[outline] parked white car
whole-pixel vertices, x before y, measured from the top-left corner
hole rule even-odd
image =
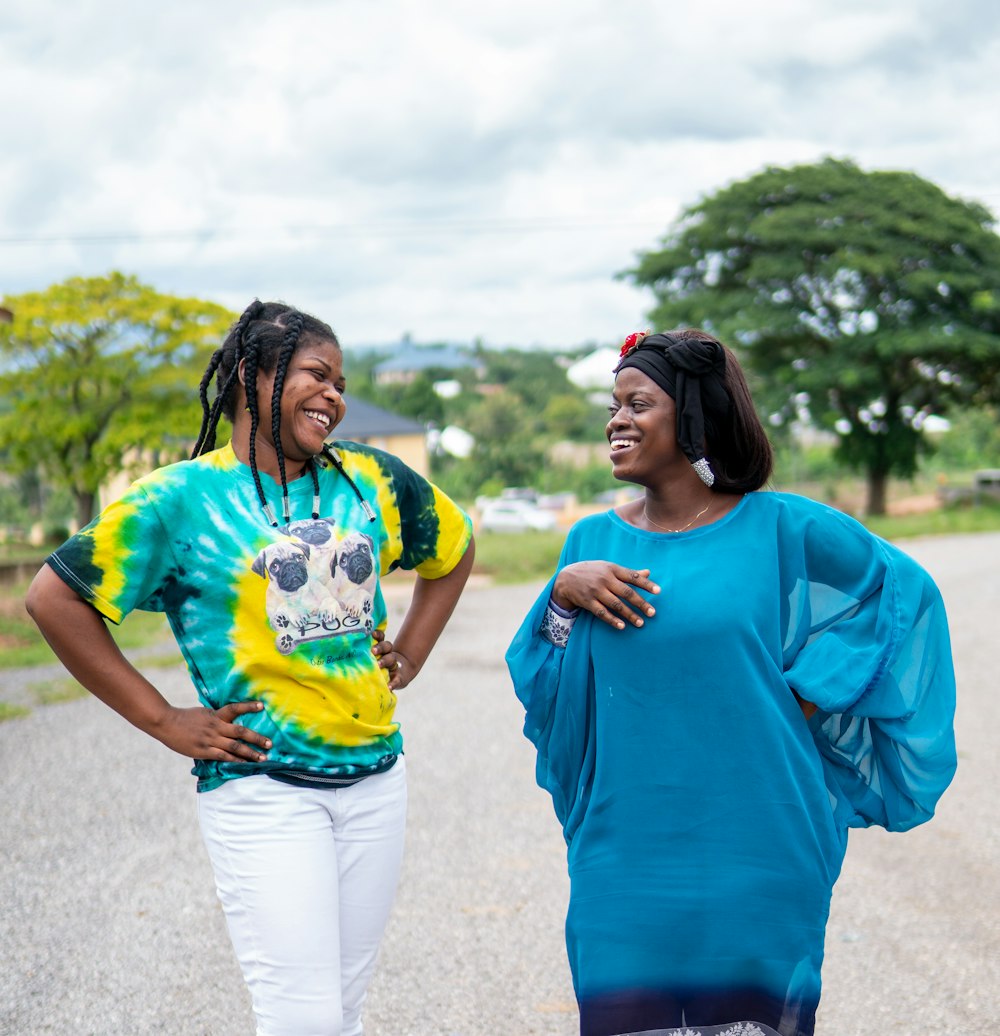
[[[544,510],[525,500],[510,499],[488,501],[482,508],[479,525],[482,530],[494,532],[550,531],[556,527],[556,515],[550,511]]]

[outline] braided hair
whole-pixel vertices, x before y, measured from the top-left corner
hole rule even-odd
[[[280,403],[288,364],[299,345],[308,338],[328,341],[340,348],[338,340],[329,325],[284,303],[254,300],[247,308],[229,331],[222,345],[212,356],[200,383],[199,392],[203,414],[201,429],[191,455],[192,459],[214,450],[219,419],[223,416],[232,421],[235,415],[240,362],[243,361],[246,403],[250,416],[249,460],[259,500],[271,524],[276,527],[278,523],[265,496],[256,461],[256,438],[260,417],[257,402],[257,375],[259,370],[274,374],[271,425],[283,493],[283,512],[286,523],[291,519],[284,455],[280,439]],[[315,464],[309,463],[314,489],[314,512],[318,507],[319,487]],[[209,402],[209,390],[214,379],[218,387],[214,401]]]

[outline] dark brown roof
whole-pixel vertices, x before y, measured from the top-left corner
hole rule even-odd
[[[343,420],[334,430],[332,437],[336,439],[354,440],[389,435],[424,435],[424,429],[421,424],[411,419],[383,409],[356,397],[348,396],[347,403],[347,412]]]

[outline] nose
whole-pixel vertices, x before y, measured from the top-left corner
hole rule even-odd
[[[609,419],[606,426],[606,433],[609,434],[613,431],[627,426],[628,422],[624,414],[624,408],[619,408]]]

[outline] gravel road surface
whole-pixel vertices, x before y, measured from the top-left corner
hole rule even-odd
[[[131,728],[90,698],[36,708],[29,715],[0,724],[0,784],[4,835],[0,851],[0,1032],[6,1036],[163,1036],[250,1036],[254,1029],[247,995],[233,957],[198,832],[189,764]],[[410,784],[408,847],[401,887],[366,1009],[366,1036],[575,1036],[578,1020],[561,936],[568,887],[562,839],[548,800],[533,782],[533,751],[520,733],[522,717],[501,659],[506,645],[540,586],[469,588],[435,656],[401,702]],[[904,545],[938,580],[949,608],[959,680],[959,773],[932,823],[901,836],[874,830],[853,832],[830,920],[818,1036],[916,1035],[971,1036],[1000,1030],[1000,821],[998,813],[1000,704],[1000,533],[910,541]],[[58,673],[54,668],[0,672],[0,702],[28,701],[27,684]],[[182,669],[149,670],[166,694],[178,704],[194,703],[193,693]],[[395,618],[405,605],[405,582],[388,592]]]

